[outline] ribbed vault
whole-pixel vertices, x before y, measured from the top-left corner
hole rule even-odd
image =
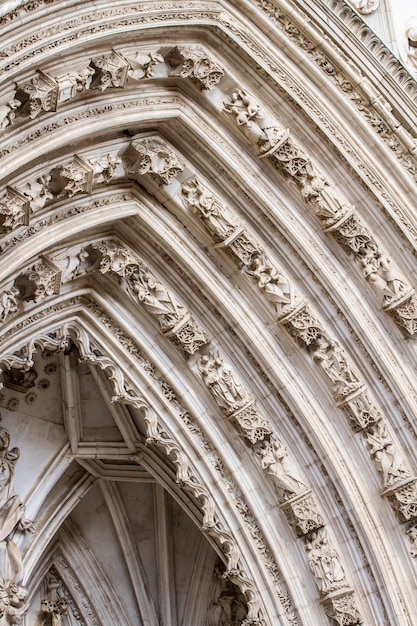
[[[19,536],[30,603],[26,624],[54,618],[70,625],[133,624],[174,626],[256,624],[361,624],[411,626],[416,621],[417,483],[415,446],[417,305],[415,299],[416,197],[415,82],[342,0],[319,2],[233,0],[159,2],[44,0],[21,4],[2,18],[0,117],[1,134],[0,358],[5,387],[1,390],[2,423],[20,449],[14,488],[25,501],[36,532]]]

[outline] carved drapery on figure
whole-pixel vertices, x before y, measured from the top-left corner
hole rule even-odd
[[[33,530],[31,522],[25,518],[25,508],[19,497],[13,492],[13,485],[15,465],[20,455],[18,448],[9,449],[10,436],[7,430],[0,426],[0,626],[7,626],[20,623],[28,609],[27,600],[27,590],[19,584],[23,574],[20,550],[12,538],[16,530],[27,531]]]

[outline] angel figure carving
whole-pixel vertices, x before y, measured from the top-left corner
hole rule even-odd
[[[298,470],[295,463],[289,458],[287,449],[278,439],[272,438],[270,441],[265,440],[254,446],[255,452],[260,456],[262,468],[266,470],[271,477],[281,502],[286,500],[299,493],[306,491],[307,487],[303,481]]]

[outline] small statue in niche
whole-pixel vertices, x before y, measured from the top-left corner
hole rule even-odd
[[[397,447],[391,437],[385,424],[381,420],[371,427],[370,427],[365,436],[371,454],[374,459],[377,468],[381,473],[384,487],[389,487],[397,482],[405,479],[412,475],[404,466],[404,460],[401,452]]]
[[[248,611],[246,599],[237,586],[224,577],[224,566],[219,561],[215,569],[214,574],[213,587],[211,595],[212,600],[208,611],[207,620],[203,622],[209,626],[241,626],[245,621]]]
[[[382,306],[388,306],[403,298],[409,292],[411,296],[411,288],[400,278],[398,270],[394,268],[390,259],[375,248],[375,246],[365,247],[361,250],[360,256],[360,260],[365,277],[373,287],[377,293],[379,301]]]
[[[148,272],[142,274],[136,272],[128,278],[128,283],[130,288],[137,296],[138,300],[144,304],[152,313],[160,318],[161,328],[164,330],[171,328],[183,318],[185,314],[184,307],[177,304],[174,297],[164,285]]]
[[[253,276],[257,281],[259,288],[264,291],[268,300],[274,304],[276,314],[281,314],[285,305],[292,305],[293,301],[291,288],[290,284],[283,274],[272,265],[265,255],[256,255],[252,260],[250,267],[247,273]]]
[[[269,441],[266,439],[254,445],[254,452],[260,456],[262,468],[266,470],[271,477],[277,492],[280,502],[285,501],[297,494],[302,492],[307,491],[307,487],[303,481],[296,465],[293,460],[289,458],[287,449],[282,442],[272,436]]]
[[[333,391],[336,398],[342,398],[357,389],[362,385],[352,367],[348,364],[345,356],[343,352],[336,342],[328,340],[321,336],[314,342],[312,354],[313,358],[322,368],[333,384]]]
[[[219,354],[211,353],[200,358],[197,364],[198,370],[204,382],[210,390],[218,406],[229,414],[237,410],[253,400],[252,396],[248,393],[241,383],[230,368],[226,366]]]
[[[345,574],[339,557],[336,551],[331,545],[324,531],[313,532],[306,541],[307,558],[311,569],[317,580],[317,584],[322,594],[327,594],[340,589],[348,587]]]
[[[184,202],[191,212],[197,215],[203,219],[208,229],[219,241],[223,241],[233,233],[239,227],[239,221],[237,217],[230,212],[208,188],[195,178],[191,178],[184,182],[182,186],[182,194]]]
[[[268,119],[264,110],[254,97],[242,89],[235,89],[231,95],[231,102],[224,102],[224,110],[234,115],[238,125],[247,138],[251,145],[256,146],[260,157],[264,156],[275,148],[276,150],[288,137],[289,133],[288,129],[277,126],[274,120]]]

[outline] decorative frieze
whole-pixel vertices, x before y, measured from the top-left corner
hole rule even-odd
[[[135,180],[139,177],[148,174],[160,185],[169,185],[178,174],[184,170],[185,164],[179,159],[175,153],[163,140],[156,136],[132,141],[129,147],[123,155],[127,161],[126,174]]]
[[[190,78],[195,82],[203,89],[210,89],[218,83],[224,75],[224,69],[209,56],[206,51],[199,47],[195,46],[177,46],[164,55],[171,75],[178,76],[182,78]]]
[[[37,75],[28,82],[18,85],[14,98],[20,102],[20,106],[17,110],[17,115],[34,119],[42,112],[47,112],[56,111],[58,101],[59,87],[57,81],[52,77],[40,70],[37,70]]]
[[[22,193],[19,190],[12,187],[7,187],[5,196],[0,201],[0,234],[6,233],[14,230],[20,226],[24,225],[28,225],[30,212],[30,200]]]

